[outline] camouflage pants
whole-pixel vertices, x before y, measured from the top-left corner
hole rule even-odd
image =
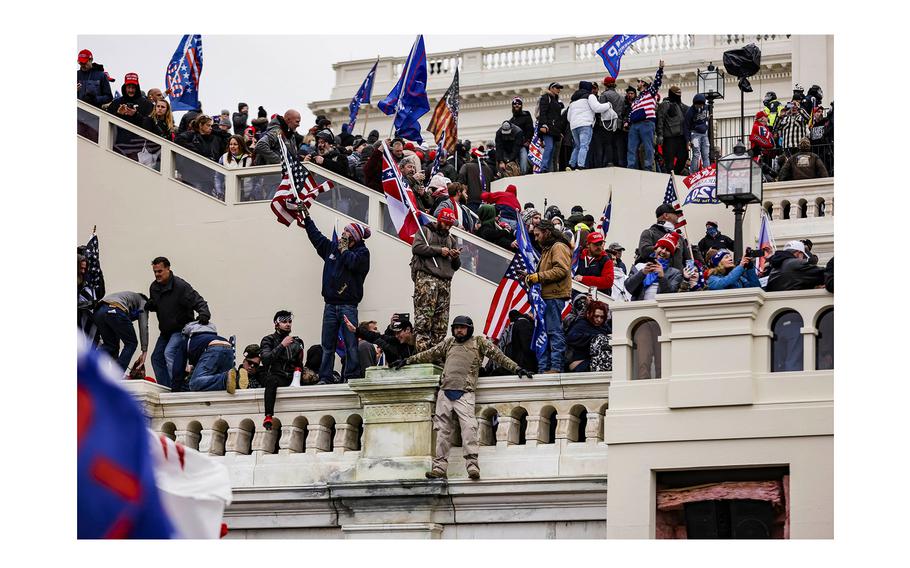
[[[446,338],[449,315],[451,281],[441,279],[423,272],[417,272],[413,299],[415,316],[414,329],[416,348],[418,352],[431,348]]]

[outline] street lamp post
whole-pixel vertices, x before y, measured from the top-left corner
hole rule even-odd
[[[735,219],[734,242],[734,255],[737,262],[742,258],[743,246],[742,224],[746,205],[750,203],[761,203],[762,195],[762,177],[761,166],[757,163],[747,154],[743,142],[739,141],[734,148],[733,153],[718,159],[717,164],[717,198],[728,207],[732,206]]]
[[[709,113],[709,128],[708,132],[709,138],[709,152],[708,161],[711,162],[711,154],[714,148],[713,144],[714,138],[713,120],[714,114],[714,99],[724,99],[724,73],[715,67],[713,63],[709,63],[708,68],[704,71],[697,69],[697,89],[698,93],[704,94],[708,101]]]

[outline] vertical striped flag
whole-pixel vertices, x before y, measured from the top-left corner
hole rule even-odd
[[[435,140],[440,148],[444,148],[448,152],[453,152],[457,141],[457,125],[459,109],[459,70],[456,68],[452,82],[437,104],[430,121],[427,130],[435,135]]]
[[[540,173],[543,165],[543,161],[542,159],[544,148],[537,129],[536,124],[534,129],[535,133],[531,140],[528,153],[529,159],[533,166],[533,173]]]
[[[509,265],[494,294],[485,323],[483,334],[493,340],[498,340],[508,323],[508,313],[514,309],[522,313],[530,312],[531,306],[525,284],[517,273],[524,270],[524,263],[520,253],[516,253]]]
[[[675,225],[677,229],[684,227],[687,223],[682,210],[675,187],[674,175],[671,172],[670,177],[665,193],[663,203],[671,205],[674,209],[678,217],[678,219]]]
[[[601,219],[601,231],[605,239],[608,233],[610,224],[611,217],[612,203],[612,191],[611,193],[608,202],[603,212],[603,215]]]

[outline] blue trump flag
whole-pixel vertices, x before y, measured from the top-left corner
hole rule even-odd
[[[197,34],[191,35],[187,34],[183,36],[167,68],[165,80],[172,110],[176,111],[185,110],[194,110],[200,108],[199,97],[199,85],[203,62],[202,42],[201,35]]]
[[[426,92],[427,78],[427,64],[423,36],[419,35],[416,40],[403,67],[402,73],[396,85],[383,100],[379,102],[377,106],[384,114],[389,115],[395,114],[394,125],[396,135],[419,143],[423,141],[420,132],[419,118],[430,110],[430,106]]]
[[[620,61],[626,49],[633,43],[647,36],[647,34],[642,35],[615,35],[606,42],[597,52],[603,60],[605,66],[612,77],[617,79],[620,69]]]
[[[548,342],[545,319],[545,304],[541,294],[541,285],[537,284],[527,285],[528,298],[534,312],[535,320],[534,331],[532,337],[532,344],[538,359],[542,358],[547,348]],[[516,231],[516,240],[524,265],[525,272],[530,273],[535,272],[539,257],[530,242],[525,225],[520,219]]]
[[[350,113],[350,117],[347,130],[349,132],[353,132],[354,126],[359,112],[360,104],[370,104],[371,95],[376,71],[378,63],[378,57],[377,60],[349,104]]]

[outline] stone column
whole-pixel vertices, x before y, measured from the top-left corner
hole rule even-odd
[[[519,421],[509,416],[499,416],[499,423],[496,435],[497,442],[496,446],[504,447],[517,444],[519,438],[517,431],[513,432]]]
[[[198,449],[201,453],[212,455],[224,455],[225,451],[226,433],[221,431],[212,429],[203,429],[201,433]]]
[[[236,427],[232,427],[227,429],[227,440],[225,446],[225,456],[249,455],[251,451],[252,432],[242,428]]]
[[[588,412],[585,431],[585,438],[587,443],[591,444],[595,444],[603,441],[603,435],[602,426],[603,416],[598,412]]]
[[[432,418],[441,369],[434,365],[410,365],[398,371],[379,367],[367,369],[365,378],[352,380],[347,385],[360,396],[363,403],[364,433],[361,455],[356,466],[356,480],[422,479],[431,466],[433,451]]]
[[[311,454],[322,452],[327,452],[332,450],[332,441],[331,429],[320,424],[311,424],[307,426],[309,432],[307,438],[313,442],[307,444],[306,453]]]
[[[198,451],[201,438],[200,434],[187,430],[175,430],[175,442]]]
[[[531,446],[535,446],[541,443],[545,443],[543,439],[543,433],[547,431],[549,424],[548,420],[539,416],[528,415],[527,420],[526,445]]]
[[[579,422],[579,418],[571,414],[557,414],[557,425],[556,436],[557,440],[567,440],[573,442],[578,440],[577,431]]]
[[[284,455],[294,453],[302,453],[304,450],[304,430],[298,426],[289,425],[287,426],[282,426],[282,434],[279,440],[279,448],[278,453]]]
[[[356,439],[358,432],[358,428],[354,425],[346,423],[336,423],[336,433],[333,442],[333,452],[343,452],[356,449]]]

